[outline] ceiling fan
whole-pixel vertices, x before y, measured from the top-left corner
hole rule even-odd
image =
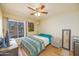
[[[33,12],[29,14],[31,15],[40,16],[40,14],[47,14],[49,13],[45,11],[45,5],[41,4],[36,8],[28,7],[29,9],[33,10]]]

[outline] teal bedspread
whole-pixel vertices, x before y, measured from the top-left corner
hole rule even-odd
[[[49,43],[50,43],[54,40],[53,39],[52,35],[48,34],[44,34],[41,33],[37,35],[40,36],[45,37],[49,39]]]
[[[30,53],[31,56],[37,56],[44,48],[45,50],[44,42],[42,40],[38,40],[32,37],[26,37],[21,40],[23,41],[21,41],[25,48],[27,48]]]

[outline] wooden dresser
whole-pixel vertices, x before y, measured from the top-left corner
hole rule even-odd
[[[5,48],[1,48],[0,51],[0,56],[18,56],[18,46],[15,39],[11,39],[10,42],[10,47]]]

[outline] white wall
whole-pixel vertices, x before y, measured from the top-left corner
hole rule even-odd
[[[74,11],[72,12],[65,12],[61,14],[61,13],[54,17],[49,18],[44,20],[41,20],[39,27],[39,32],[42,33],[47,33],[52,35],[52,37],[53,35],[56,41],[58,40],[61,40],[62,38],[62,29],[71,29],[71,36],[77,35],[78,37],[79,35],[79,11]],[[70,47],[72,48],[72,46]],[[71,44],[72,44],[72,43],[71,42]],[[71,50],[72,50],[73,49],[71,49]]]
[[[2,31],[3,27],[2,26],[2,12],[0,7],[0,37],[3,37],[3,32]]]
[[[24,18],[11,14],[7,13],[3,13],[3,22],[4,34],[4,36],[7,28],[7,17],[10,18],[11,18],[17,21],[29,22],[33,22],[35,26],[34,27],[34,31],[32,32],[28,32],[28,30],[27,31],[27,35],[30,35],[37,34],[37,21],[35,20],[30,19],[26,18]],[[24,28],[26,29],[26,27]],[[28,29],[28,26],[27,28]],[[26,34],[26,33],[25,32],[25,34]]]

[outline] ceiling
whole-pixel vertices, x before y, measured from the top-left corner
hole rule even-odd
[[[30,15],[31,12],[34,12],[26,7],[30,6],[34,8],[38,6],[40,4],[36,3],[3,3],[1,4],[3,12],[6,13],[12,14],[17,16],[24,17],[25,19],[25,17],[38,20],[45,19],[46,19],[53,16],[61,13],[62,12],[64,12],[68,10],[74,10],[79,9],[79,4],[72,4],[64,3],[66,4],[62,3],[63,4],[59,3],[41,3],[43,4],[47,7],[45,7],[46,11],[48,11],[48,14],[47,15],[41,14],[42,15],[38,17],[33,15]]]

